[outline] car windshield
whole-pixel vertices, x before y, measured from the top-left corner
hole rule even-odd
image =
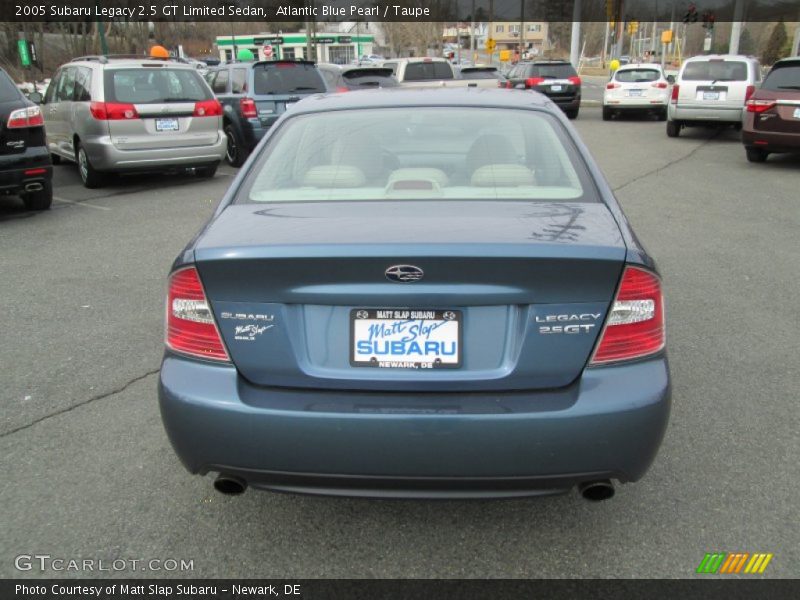
[[[557,201],[597,201],[589,177],[575,148],[556,119],[544,112],[508,109],[448,107],[416,108],[412,110],[401,108],[347,110],[296,115],[285,122],[254,165],[236,202],[274,202],[381,200],[393,201],[446,199],[469,200],[499,199]]]
[[[326,89],[325,84],[319,72],[312,64],[285,62],[277,62],[273,64],[255,64],[254,69],[254,94],[259,95],[274,95],[298,93],[324,93]]]
[[[3,71],[0,70],[0,102],[5,102],[19,99],[20,93],[15,85],[8,75]]]
[[[461,68],[460,75],[461,79],[498,79],[499,74],[496,68],[469,67]]]
[[[660,78],[660,74],[658,70],[654,69],[627,69],[617,71],[615,78],[617,81],[625,83],[648,82],[655,81]]]
[[[774,69],[768,74],[761,87],[766,90],[777,91],[789,89],[790,90],[800,90],[800,63]]]
[[[747,63],[739,61],[707,60],[709,61],[698,61],[687,63],[684,71],[682,75],[682,79],[688,81],[747,81]]]
[[[566,78],[577,75],[571,64],[566,64],[532,65],[529,66],[527,76],[531,77],[554,78]]]
[[[175,102],[195,102],[210,99],[211,94],[201,77],[195,70],[148,67],[138,68],[107,70],[105,76],[106,101],[140,104]]]

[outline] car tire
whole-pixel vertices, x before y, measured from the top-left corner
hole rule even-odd
[[[761,163],[765,162],[768,156],[768,152],[760,148],[751,147],[747,146],[749,147],[745,147],[747,159],[750,162],[757,163]]]
[[[227,137],[226,162],[233,167],[241,167],[246,158],[243,146],[242,141],[236,132],[233,126],[229,123],[224,128],[224,132]]]
[[[569,110],[565,110],[565,113],[568,119],[573,120],[577,118],[579,113],[579,109],[573,109]]]
[[[50,155],[51,161],[53,165],[59,165],[62,163],[62,159],[60,155],[55,154],[51,153]]]
[[[666,121],[668,117],[668,112],[666,108],[665,108],[660,111],[659,112],[657,116],[659,121]]]
[[[76,149],[76,161],[78,165],[79,174],[84,186],[89,189],[93,189],[101,187],[106,183],[106,175],[98,171],[92,166],[87,154],[81,144],[77,142]]]
[[[25,192],[20,195],[28,211],[41,211],[50,209],[53,198],[52,181],[43,181],[43,189],[35,192]]]
[[[666,128],[667,136],[675,138],[679,136],[681,127],[681,123],[677,121],[667,121]]]
[[[218,166],[219,165],[215,164],[210,166],[195,168],[195,173],[198,177],[203,178],[212,178],[215,176]]]
[[[612,118],[612,111],[611,109],[607,107],[603,107],[602,110],[602,119],[605,121],[610,121]]]

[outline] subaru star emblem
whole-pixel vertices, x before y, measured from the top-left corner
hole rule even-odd
[[[423,277],[424,273],[421,268],[411,265],[395,265],[386,269],[385,275],[390,281],[407,283],[419,281]]]

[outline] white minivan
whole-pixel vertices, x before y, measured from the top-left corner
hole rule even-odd
[[[741,127],[744,105],[761,81],[761,70],[757,59],[739,55],[705,55],[689,58],[683,63],[672,91],[668,108],[667,135],[671,137],[677,137],[682,127],[696,125],[725,124]]]

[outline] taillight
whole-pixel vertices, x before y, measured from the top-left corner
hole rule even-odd
[[[193,114],[194,117],[203,117],[220,116],[224,113],[222,107],[219,101],[215,99],[211,99],[198,102],[195,103]]]
[[[776,106],[776,102],[772,100],[767,100],[749,99],[746,103],[746,111],[753,113],[762,113]]]
[[[668,87],[668,83],[659,81],[652,84],[652,88],[653,87],[660,89],[665,89]]]
[[[674,84],[672,89],[671,98],[671,102],[676,103],[677,103],[679,94],[679,86],[678,84]]]
[[[753,85],[748,85],[746,88],[745,98],[745,102],[746,102],[751,98],[755,91],[755,86]]]
[[[139,115],[134,105],[129,103],[99,102],[90,102],[90,112],[93,117],[98,120],[125,120],[138,119]]]
[[[512,81],[508,80],[505,85],[505,88],[508,89],[512,89],[513,87]]]
[[[545,79],[541,77],[533,77],[525,79],[524,83],[526,88],[534,87],[542,83],[544,83]]]
[[[610,89],[616,89],[621,87],[621,84],[614,82],[610,82],[606,85],[606,89],[612,90]]]
[[[342,86],[340,86],[336,88],[335,92],[338,93],[348,92],[349,90],[349,88]]]
[[[571,76],[567,78],[569,80],[571,84],[579,86],[581,85],[581,80],[579,76]]]
[[[258,116],[256,104],[254,100],[250,98],[240,98],[240,107],[241,113],[244,118],[255,118]]]
[[[167,347],[177,352],[205,359],[228,361],[229,357],[224,346],[196,269],[192,266],[175,272],[170,276],[167,302],[166,341]]]
[[[10,129],[31,127],[42,126],[44,123],[42,114],[40,108],[36,106],[29,107],[15,110],[11,112],[8,119],[7,126]]]
[[[613,304],[590,365],[595,365],[639,358],[654,354],[662,350],[665,344],[664,306],[660,280],[655,274],[638,267],[627,266],[625,270]]]

